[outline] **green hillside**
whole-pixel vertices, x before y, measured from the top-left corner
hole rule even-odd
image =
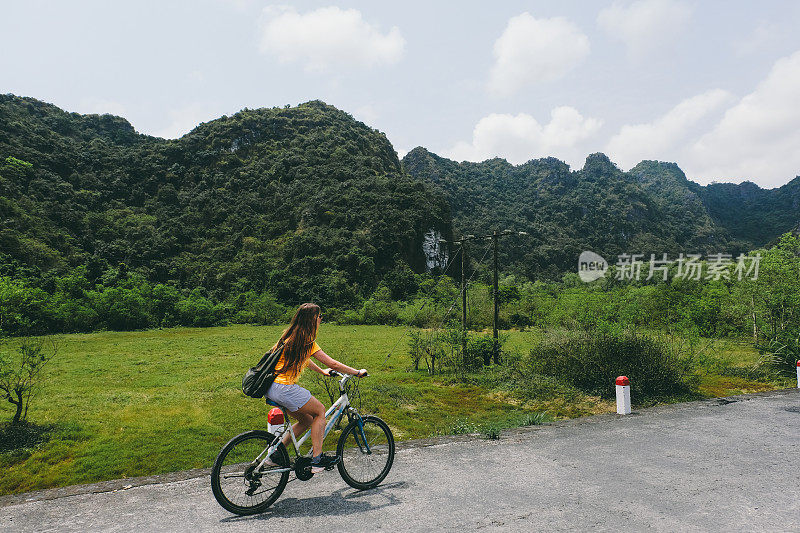
[[[573,171],[564,163],[554,158],[532,160],[519,166],[497,158],[478,163],[450,161],[419,147],[404,156],[403,165],[408,174],[434,185],[444,194],[451,206],[455,231],[462,234],[477,234],[506,229],[530,232],[528,237],[509,237],[502,249],[502,261],[516,272],[532,278],[544,277],[557,278],[565,271],[574,270],[578,255],[584,250],[596,251],[612,262],[619,253],[661,254],[726,252],[735,254],[767,244],[800,222],[800,178],[778,189],[764,190],[752,184],[714,184],[703,187],[689,180],[675,163],[644,161],[626,173],[621,171],[603,154],[590,155],[582,169]]]
[[[266,292],[288,304],[308,300],[337,305],[349,305],[372,292],[384,274],[400,263],[424,271],[423,235],[433,227],[449,235],[449,209],[441,196],[402,172],[396,153],[384,135],[353,119],[351,115],[316,100],[296,107],[247,110],[203,124],[177,141],[139,135],[125,119],[108,115],[79,115],[33,99],[2,94],[0,104],[0,273],[52,290],[54,277],[81,267],[88,286],[134,272],[150,281],[189,290],[197,288],[216,300],[249,291]]]
[[[482,235],[497,229],[525,231],[529,235],[504,237],[500,260],[503,270],[528,279],[557,279],[573,271],[581,250],[593,250],[613,262],[620,253],[730,252],[734,254],[768,244],[799,222],[800,179],[770,191],[749,183],[697,186],[673,163],[646,161],[623,173],[604,154],[591,154],[581,170],[573,170],[555,158],[545,158],[514,166],[501,159],[459,164],[417,147],[400,160],[384,134],[319,101],[283,108],[246,110],[202,124],[177,141],[139,135],[123,117],[73,114],[31,98],[0,95],[0,331],[15,334],[222,324],[226,321],[276,323],[296,303],[314,300],[329,308],[359,310],[383,282],[395,298],[412,298],[423,282],[412,275],[426,271],[425,236]],[[474,242],[469,254],[479,260],[488,243]]]

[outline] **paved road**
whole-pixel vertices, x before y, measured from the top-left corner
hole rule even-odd
[[[452,438],[402,447],[387,481],[374,491],[358,492],[346,486],[335,471],[319,475],[308,482],[292,481],[272,509],[256,517],[237,517],[227,513],[214,502],[207,477],[130,488],[126,490],[12,504],[0,507],[0,531],[267,531],[472,531],[591,530],[722,531],[800,531],[800,390],[644,409],[626,417],[602,416],[507,432],[500,441]]]

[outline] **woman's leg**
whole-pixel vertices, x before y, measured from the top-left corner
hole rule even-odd
[[[311,425],[313,419],[310,415],[301,413],[299,411],[292,412],[290,410],[290,415],[298,421],[292,426],[292,430],[296,438],[299,438]],[[282,442],[288,449],[291,441],[291,434],[287,431],[282,438]]]
[[[325,424],[325,409],[321,402],[312,396],[303,406],[296,411],[289,413],[299,421],[292,427],[297,437],[311,425],[312,456],[319,456],[322,452],[322,446]],[[292,438],[287,434],[284,438],[284,443],[287,444],[287,438]]]

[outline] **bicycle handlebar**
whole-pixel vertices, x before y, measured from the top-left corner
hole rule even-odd
[[[332,369],[329,370],[329,375],[333,377],[341,376],[343,378],[340,383],[344,384],[349,378],[354,377],[361,377],[363,376],[359,376],[356,374],[344,374],[339,372]],[[363,377],[366,377],[369,374],[365,373]]]

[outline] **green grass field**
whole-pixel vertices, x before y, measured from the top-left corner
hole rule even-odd
[[[222,445],[233,436],[248,429],[265,428],[267,408],[262,401],[245,397],[240,390],[242,373],[274,342],[283,328],[239,325],[215,328],[182,328],[136,332],[111,332],[58,336],[60,351],[47,368],[41,391],[32,402],[29,421],[54,427],[50,440],[32,448],[0,454],[0,494],[210,466]],[[517,424],[532,412],[546,411],[556,418],[593,413],[614,412],[614,403],[594,398],[540,401],[521,400],[484,378],[461,380],[448,376],[428,376],[424,371],[410,372],[407,329],[383,326],[341,326],[324,324],[317,339],[327,354],[352,366],[369,368],[371,376],[360,382],[365,411],[378,414],[390,424],[397,440],[458,432],[460,428],[499,428]],[[722,395],[774,388],[774,384],[758,383],[738,378],[707,374],[701,378],[701,392],[708,395]],[[743,344],[728,342],[715,347],[738,364],[747,364],[757,355]],[[523,351],[538,339],[539,332],[509,332],[505,349]],[[311,370],[300,381],[327,405],[327,395]],[[0,417],[8,420],[12,416],[11,404],[0,406]],[[326,450],[334,446],[336,434],[326,440]]]

